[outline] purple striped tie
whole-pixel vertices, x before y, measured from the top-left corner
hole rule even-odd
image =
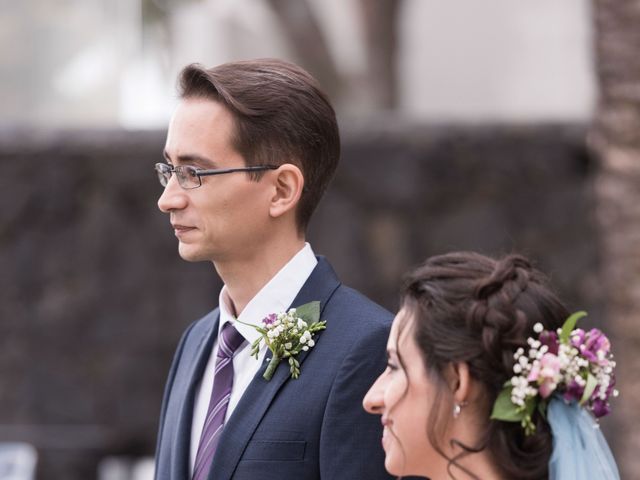
[[[192,480],[205,480],[211,468],[212,460],[216,450],[223,427],[233,383],[233,354],[246,341],[231,323],[226,323],[223,327],[221,334],[218,338],[218,346],[214,374],[214,382],[206,418],[202,432],[195,461]]]

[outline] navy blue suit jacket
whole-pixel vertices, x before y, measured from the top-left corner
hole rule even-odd
[[[391,478],[384,470],[384,454],[381,444],[382,428],[379,417],[367,414],[362,407],[362,399],[378,375],[384,370],[386,361],[385,351],[392,315],[357,292],[341,284],[328,262],[320,256],[318,264],[298,294],[292,306],[296,306],[317,300],[321,302],[321,319],[326,321],[326,329],[316,334],[316,346],[298,356],[301,366],[301,376],[295,380],[289,378],[289,368],[286,362],[281,362],[270,382],[262,378],[266,361],[248,387],[224,428],[210,474],[209,480],[315,480],[387,480]],[[188,466],[195,388],[201,378],[218,328],[219,317],[217,309],[189,327],[181,340],[172,365],[166,387],[160,421],[156,458],[156,480],[188,480]]]

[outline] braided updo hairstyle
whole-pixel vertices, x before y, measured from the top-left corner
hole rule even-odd
[[[533,268],[527,259],[518,255],[508,255],[498,261],[473,252],[458,252],[429,258],[424,264],[408,274],[402,294],[402,306],[413,321],[413,335],[422,357],[428,375],[442,387],[446,386],[445,371],[451,364],[464,362],[468,365],[471,378],[481,385],[485,393],[479,410],[487,420],[485,432],[478,445],[466,445],[452,439],[464,452],[453,458],[448,458],[439,442],[449,420],[453,397],[448,388],[439,388],[427,423],[427,435],[435,450],[449,460],[449,468],[457,464],[456,460],[465,455],[485,449],[506,478],[531,479],[548,478],[548,463],[552,447],[551,431],[546,421],[537,411],[532,419],[537,428],[535,434],[526,437],[520,423],[490,420],[492,407],[505,382],[513,376],[513,353],[520,347],[527,349],[526,339],[533,334],[533,325],[539,322],[548,330],[555,330],[561,326],[570,313],[548,286],[545,276]]]

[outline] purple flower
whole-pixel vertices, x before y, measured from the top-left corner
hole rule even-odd
[[[539,336],[539,340],[542,345],[546,345],[548,348],[548,352],[557,355],[558,353],[558,337],[556,333],[551,331],[545,331],[541,332]]]
[[[574,380],[572,380],[563,395],[565,401],[569,402],[573,400],[578,401],[580,400],[584,392],[584,387],[579,384]]]
[[[612,394],[616,383],[615,375],[611,374],[609,383],[604,393],[605,393],[605,401],[608,401]],[[591,400],[594,401],[597,399],[602,389],[599,385],[594,391],[591,397]]]
[[[569,340],[570,345],[579,349],[580,349],[581,345],[583,345],[585,341],[585,332],[583,329],[577,328],[572,331],[570,335]]]
[[[606,396],[607,400],[609,399],[613,392],[616,383],[616,379],[614,374],[612,373],[610,376],[610,382],[606,391]]]
[[[601,364],[609,361],[605,358],[609,353],[610,349],[610,343],[607,337],[598,329],[594,328],[588,332],[584,343],[584,347],[580,347],[580,351],[585,358],[591,362]]]
[[[271,313],[264,318],[262,319],[262,323],[266,326],[271,325],[277,320],[277,316],[275,313]]]
[[[610,411],[610,407],[607,400],[603,400],[598,398],[593,401],[591,407],[592,413],[593,411],[594,416],[598,418],[607,415]]]

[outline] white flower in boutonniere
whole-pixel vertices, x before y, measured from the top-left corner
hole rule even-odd
[[[319,321],[320,313],[320,302],[314,301],[296,308],[292,308],[286,312],[269,314],[261,321],[262,326],[246,324],[255,328],[262,336],[252,343],[251,355],[257,358],[262,340],[264,340],[272,355],[271,359],[263,375],[267,382],[271,379],[280,361],[288,359],[291,377],[297,379],[300,374],[300,364],[295,357],[302,351],[307,351],[315,345],[313,334],[326,328],[326,321]]]

